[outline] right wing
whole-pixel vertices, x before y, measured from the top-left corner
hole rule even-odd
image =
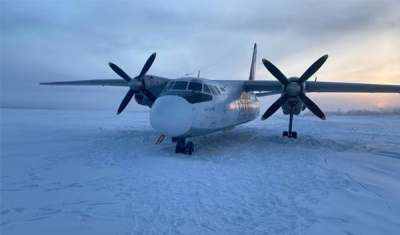
[[[125,87],[129,86],[127,81],[120,79],[95,79],[93,80],[85,80],[71,81],[53,82],[49,82],[39,83],[42,85],[91,85],[110,86],[121,86]]]

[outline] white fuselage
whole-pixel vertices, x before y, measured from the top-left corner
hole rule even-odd
[[[253,120],[258,117],[260,110],[259,104],[255,94],[243,91],[243,81],[213,81],[205,79],[197,79],[208,85],[212,85],[218,87],[220,91],[220,95],[212,95],[212,100],[194,103],[190,103],[179,95],[168,95],[168,93],[157,98],[151,109],[150,118],[150,123],[155,130],[167,136],[183,138],[199,136],[204,135],[218,131],[231,129],[236,126]],[[181,92],[191,92],[193,91],[187,90]]]

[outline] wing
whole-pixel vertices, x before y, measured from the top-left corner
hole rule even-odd
[[[357,93],[400,93],[400,85],[394,85],[372,84],[350,83],[330,82],[306,82],[306,92],[343,92],[348,93],[352,92]]]
[[[272,91],[270,92],[265,92],[255,93],[256,97],[261,97],[274,95],[278,94],[282,94],[282,91]]]
[[[282,92],[282,84],[278,81],[265,81],[257,80],[246,80],[248,81],[244,81],[244,90],[247,91],[266,91],[273,92],[271,91],[278,92]]]
[[[400,93],[400,85],[394,85],[372,84],[352,83],[330,82],[306,82],[306,91],[309,92],[347,92],[362,93]],[[282,92],[282,84],[278,81],[265,81],[257,80],[255,81],[244,81],[244,91],[263,91],[268,92],[264,94],[273,94],[270,92]]]
[[[49,82],[39,83],[42,85],[91,85],[110,86],[122,86],[126,87],[129,86],[127,82],[125,80],[119,79],[95,79],[93,80],[87,80],[71,81],[53,82]]]

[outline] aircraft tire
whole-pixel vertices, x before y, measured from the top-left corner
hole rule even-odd
[[[177,142],[175,150],[175,153],[185,153],[186,149],[185,147],[185,143],[183,142],[184,143],[180,142]]]
[[[297,132],[292,132],[292,138],[298,139],[297,138]]]
[[[288,132],[286,131],[284,131],[282,136],[285,137],[289,136],[288,135]]]
[[[194,144],[192,142],[188,142],[186,145],[186,152],[188,155],[192,155],[192,154],[194,151]]]

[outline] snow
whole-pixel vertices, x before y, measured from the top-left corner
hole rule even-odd
[[[299,139],[281,138],[282,131],[288,128],[288,116],[275,115],[264,122],[257,120],[228,131],[192,139],[197,150],[193,156],[178,155],[174,153],[175,146],[167,137],[161,145],[154,145],[159,136],[149,125],[149,113],[124,113],[117,117],[113,111],[84,111],[1,109],[1,234],[226,234],[397,234],[400,229],[400,116],[382,117],[363,116],[351,117],[329,117],[325,122],[313,117],[295,117],[294,128],[298,133]]]

